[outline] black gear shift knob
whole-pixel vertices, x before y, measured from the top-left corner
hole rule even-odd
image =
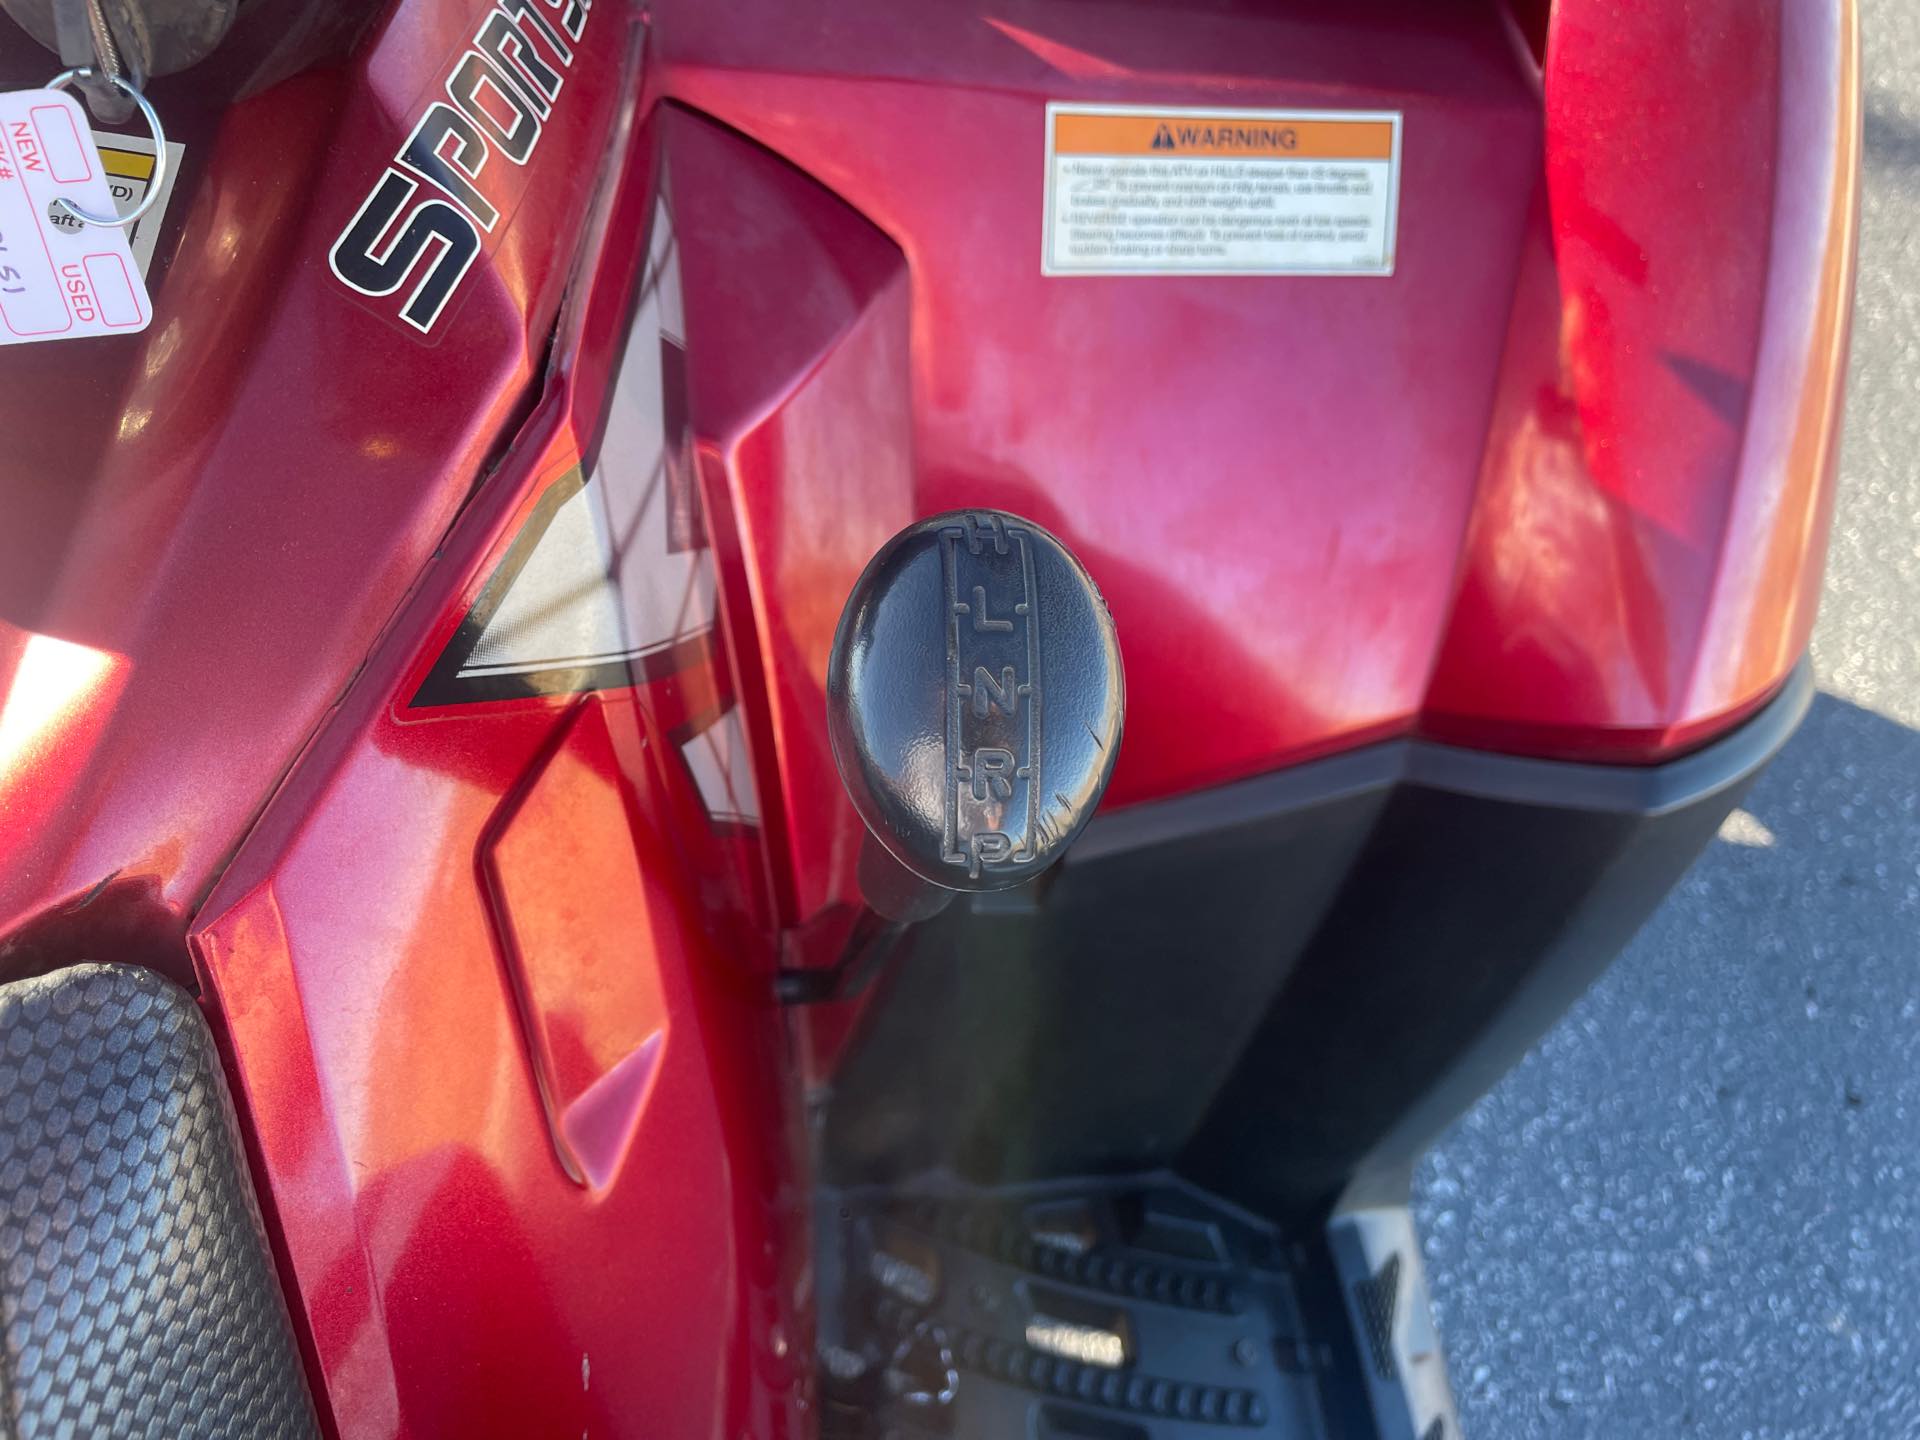
[[[884,545],[855,584],[839,622],[827,677],[829,731],[840,775],[871,834],[907,871],[946,890],[993,890],[1026,883],[1059,858],[1092,813],[1110,777],[1121,734],[1125,698],[1121,661],[1111,616],[1086,569],[1055,537],[1033,523],[1002,511],[951,512],[910,526]]]

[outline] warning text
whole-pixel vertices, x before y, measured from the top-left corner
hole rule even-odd
[[[1266,126],[1240,125],[1253,143],[1222,140],[1222,127],[1195,127],[1172,112],[1160,112],[1150,138],[1164,130],[1174,143],[1148,138],[1141,153],[1066,153],[1049,143],[1043,265],[1046,274],[1156,274],[1161,273],[1386,275],[1392,273],[1397,189],[1397,143],[1380,156],[1321,158],[1288,153],[1287,139],[1299,133],[1279,116]],[[1208,155],[1181,154],[1181,137],[1205,133]],[[1337,122],[1315,119],[1314,130],[1324,131]],[[1241,154],[1222,158],[1228,145]],[[1049,113],[1050,141],[1057,116]],[[1379,116],[1361,122],[1377,127]]]

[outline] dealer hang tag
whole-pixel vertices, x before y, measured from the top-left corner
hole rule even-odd
[[[111,216],[117,213],[105,170],[79,103],[61,90],[0,91],[0,344],[18,344],[140,332],[149,324],[153,313],[144,281],[122,227],[90,223],[79,224],[55,201],[62,198],[89,214]]]

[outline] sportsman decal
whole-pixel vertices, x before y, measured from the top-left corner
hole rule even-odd
[[[354,292],[374,299],[399,295],[398,317],[415,330],[430,334],[485,244],[525,187],[525,173],[561,94],[590,10],[591,0],[501,0],[486,12],[468,47],[456,57],[444,85],[445,97],[431,102],[328,253],[332,272]]]

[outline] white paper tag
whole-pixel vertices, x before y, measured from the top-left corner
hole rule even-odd
[[[145,329],[152,317],[150,299],[122,228],[88,225],[74,229],[54,224],[54,199],[61,196],[93,214],[116,214],[105,170],[79,103],[62,91],[36,90],[0,93],[0,345],[71,339],[94,335],[129,334]]]
[[[150,138],[94,129],[92,137],[106,173],[108,186],[118,215],[124,217],[145,199],[152,187],[156,164],[156,146]],[[133,257],[143,278],[149,274],[158,238],[165,221],[172,191],[183,161],[184,145],[168,140],[159,196],[139,219],[123,228]],[[53,223],[69,233],[80,231],[83,223],[61,211]]]

